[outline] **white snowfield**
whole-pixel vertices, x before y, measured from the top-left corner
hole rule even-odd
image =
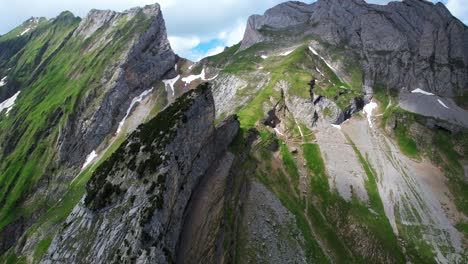
[[[287,56],[293,52],[294,50],[295,49],[284,52],[279,55],[283,56]]]
[[[431,93],[423,90],[419,88],[416,89],[411,92],[414,93],[420,93],[426,95],[433,96],[435,95]]]
[[[27,28],[18,35],[18,36],[22,36],[28,32],[33,28],[29,27]]]
[[[186,83],[187,84],[189,84],[198,79],[202,79],[204,81],[210,81],[216,78],[217,78],[218,75],[217,75],[212,78],[206,79],[205,71],[204,67],[199,75],[192,75],[182,78],[182,81]]]
[[[319,67],[316,67],[316,71],[322,75],[320,76],[324,76],[324,74],[317,68]]]
[[[133,99],[127,111],[125,116],[119,124],[117,131],[117,133],[118,135],[121,131],[124,125],[125,121],[128,117],[130,115],[131,111],[135,105],[136,104],[142,101],[146,96],[152,92],[154,88],[153,87],[150,89],[146,90],[141,94]]]
[[[7,84],[6,83],[7,76],[3,78],[0,80],[0,87],[1,87]]]
[[[201,73],[198,75],[190,75],[186,77],[182,78],[182,81],[188,84],[189,84],[195,80],[200,79],[205,79],[205,69],[203,68]]]
[[[449,109],[450,109],[442,100],[438,99],[437,99],[440,105],[441,104],[444,108]]]
[[[17,37],[22,36],[32,30],[36,28],[39,22],[39,19],[38,18],[34,18],[26,29],[24,29],[21,33],[16,36],[19,36]]]
[[[341,130],[341,125],[337,125],[333,124],[331,126],[337,129]]]
[[[2,112],[5,108],[7,117],[9,113],[14,106],[17,98],[20,93],[20,91],[19,91],[13,95],[13,96],[1,103],[0,104],[0,112]]]
[[[336,73],[337,71],[334,67],[325,60],[324,57],[323,57],[317,53],[317,51],[313,48],[309,46],[309,50],[315,55],[319,57],[322,61],[324,61],[326,65]]]
[[[171,79],[163,80],[164,85],[165,83],[166,89],[168,86],[171,90],[172,94],[172,99],[175,95],[175,91],[174,87],[175,83],[179,80],[180,76],[181,75],[177,75],[175,78]]]
[[[373,101],[371,101],[371,102],[365,105],[363,109],[367,116],[368,121],[370,128],[373,128],[372,118],[372,114],[374,110],[377,106],[377,105],[378,104]]]
[[[98,156],[95,150],[93,150],[86,158],[86,160],[82,167],[82,169],[86,168],[89,164],[91,164],[92,161]]]
[[[285,135],[281,133],[278,128],[275,127],[274,130],[278,135],[283,136]]]

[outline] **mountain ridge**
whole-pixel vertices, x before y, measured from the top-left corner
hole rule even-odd
[[[294,1],[281,4],[249,19],[243,41],[215,55],[194,63],[174,55],[167,37],[161,10],[157,4],[122,12],[92,10],[83,20],[65,13],[57,22],[70,20],[71,26],[50,35],[47,21],[19,36],[26,28],[17,28],[10,36],[0,37],[0,47],[10,47],[0,54],[8,60],[0,61],[1,93],[9,89],[19,93],[0,115],[0,250],[0,263],[79,263],[102,262],[172,263],[464,263],[467,259],[468,115],[465,106],[466,79],[467,27],[452,17],[445,7],[418,0],[411,0],[385,5],[370,5],[360,0],[320,0],[312,4]]]
[[[378,69],[374,72],[365,72],[366,83],[374,84],[376,76],[388,86],[400,87],[423,88],[440,95],[447,96],[465,95],[468,86],[468,82],[464,71],[468,65],[468,54],[466,44],[468,36],[468,27],[452,16],[443,4],[434,4],[426,1],[414,0],[399,2],[392,2],[387,5],[376,5],[368,4],[363,1],[330,1],[320,0],[311,4],[306,4],[299,2],[289,2],[281,4],[266,11],[264,16],[255,15],[249,18],[248,24],[239,52],[257,43],[269,40],[258,31],[264,27],[276,29],[291,27],[297,27],[307,24],[313,25],[302,35],[313,34],[319,36],[323,42],[334,46],[348,45],[353,49],[357,50],[364,69]],[[385,61],[375,59],[378,52],[389,53]],[[417,27],[422,24],[422,31]],[[386,66],[379,69],[379,64]],[[447,27],[448,34],[444,34]],[[450,75],[445,74],[450,71]]]
[[[21,91],[12,110],[12,114],[0,116],[1,153],[3,170],[0,183],[2,187],[1,198],[1,226],[4,237],[9,237],[0,243],[2,252],[9,248],[36,221],[45,214],[48,202],[53,203],[61,198],[69,189],[69,184],[81,171],[87,155],[105,140],[115,141],[113,134],[126,114],[132,100],[160,79],[176,64],[176,57],[167,41],[164,21],[158,5],[152,5],[145,8],[137,8],[124,13],[115,13],[114,19],[101,24],[87,39],[75,34],[82,23],[86,23],[86,17],[82,20],[66,12],[53,20],[42,24],[11,41],[6,34],[0,41],[0,45],[24,41],[25,45],[20,45],[16,54],[7,53],[7,58],[0,67],[2,76],[6,76],[6,85],[2,87],[2,92],[12,89]],[[67,21],[73,21],[70,27],[63,29],[60,25],[67,24]],[[31,167],[36,169],[37,173],[32,177]],[[26,219],[33,214],[32,221]]]

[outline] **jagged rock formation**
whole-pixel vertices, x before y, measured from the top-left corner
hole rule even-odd
[[[468,28],[461,22],[452,16],[442,3],[433,4],[422,0],[406,0],[402,2],[392,2],[385,6],[368,4],[362,0],[320,0],[314,3],[288,2],[270,9],[262,16],[256,15],[249,18],[240,50],[244,50],[257,43],[277,40],[268,33],[286,30],[300,32],[291,38],[301,39],[304,35],[315,35],[328,45],[350,47],[358,56],[364,70],[366,84],[382,83],[389,87],[400,89],[404,87],[415,89],[421,88],[443,96],[464,95],[468,88],[468,78],[466,73],[468,68]]]
[[[80,24],[74,33],[74,37],[86,39],[99,29],[104,31],[94,45],[101,45],[107,42],[116,41],[111,37],[112,31],[112,26],[123,19],[131,20],[141,12],[145,15],[151,17],[150,24],[147,30],[140,35],[135,35],[116,62],[104,70],[110,74],[101,81],[103,85],[99,93],[104,97],[100,106],[96,111],[87,111],[83,113],[76,113],[71,119],[67,121],[59,140],[60,147],[60,161],[65,161],[71,165],[76,165],[82,163],[85,156],[98,146],[107,135],[117,129],[118,122],[123,118],[132,99],[147,89],[157,80],[161,80],[164,74],[173,68],[176,62],[176,57],[169,44],[167,37],[163,18],[159,6],[154,5],[141,9],[132,9],[122,15],[112,11],[103,11],[93,10]],[[92,94],[80,108],[87,110],[90,102],[96,94]],[[91,46],[90,51],[95,47]]]
[[[140,263],[172,263],[178,255],[176,249],[183,225],[187,205],[191,199],[195,199],[203,193],[194,193],[195,187],[211,171],[216,171],[218,166],[225,167],[224,171],[230,171],[229,163],[218,163],[219,158],[225,155],[228,146],[236,135],[239,128],[239,122],[231,116],[215,128],[214,124],[215,114],[214,101],[208,84],[203,84],[198,88],[184,95],[162,112],[155,118],[137,129],[108,160],[99,167],[88,184],[86,197],[77,205],[65,223],[65,227],[55,238],[43,263],[62,263],[66,262],[83,263],[106,261],[136,261]]]

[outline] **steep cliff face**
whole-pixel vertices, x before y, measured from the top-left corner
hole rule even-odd
[[[364,0],[343,1],[337,0],[320,0],[311,4],[296,2],[290,2],[279,5],[265,12],[263,16],[256,15],[249,18],[240,50],[244,50],[257,43],[277,40],[274,34],[286,30],[294,31],[301,28],[296,36],[291,36],[287,39],[292,42],[300,40],[305,36],[314,35],[326,44],[339,47],[348,47],[354,50],[361,61],[367,84],[381,83],[397,89],[407,88],[412,89],[421,88],[443,96],[465,95],[468,88],[468,80],[466,73],[468,66],[468,29],[464,24],[452,16],[442,3],[434,4],[419,0],[408,0],[401,2],[393,2],[384,6],[367,4]]]
[[[172,263],[178,255],[176,249],[189,201],[204,193],[193,193],[194,189],[209,171],[216,171],[217,166],[225,166],[230,163],[217,163],[225,155],[228,146],[237,134],[239,122],[231,117],[214,127],[214,101],[208,84],[202,84],[200,87],[184,95],[146,124],[140,126],[122,145],[114,154],[97,169],[87,186],[87,193],[68,218],[63,229],[54,239],[45,258],[44,263],[61,263],[65,262],[84,263],[106,261],[136,261],[144,263]],[[229,172],[230,166],[224,167]]]
[[[0,113],[0,253],[17,246],[16,252],[21,255],[24,250],[32,250],[54,227],[48,225],[47,232],[30,231],[24,236],[25,231],[39,220],[51,205],[61,201],[65,192],[81,192],[80,187],[70,190],[74,179],[83,174],[85,167],[99,155],[93,156],[98,148],[103,152],[116,142],[121,142],[127,131],[123,128],[124,123],[138,104],[144,100],[152,102],[146,104],[146,110],[138,113],[139,117],[132,121],[132,125],[142,123],[149,115],[162,109],[167,101],[156,99],[165,97],[161,82],[163,75],[173,69],[177,59],[168,42],[164,22],[159,5],[155,4],[122,12],[92,10],[83,20],[65,11],[53,20],[32,18],[16,29],[0,38],[0,56],[5,59],[0,62],[1,85],[0,96],[2,103],[7,97],[8,108]],[[50,223],[50,219],[40,220],[41,224]],[[24,243],[15,244],[21,236]]]
[[[71,166],[81,165],[84,161],[84,157],[99,145],[106,136],[117,130],[118,124],[124,117],[132,99],[151,87],[157,81],[162,79],[163,75],[173,68],[176,62],[176,57],[168,42],[163,18],[159,6],[155,5],[142,9],[136,8],[122,14],[111,11],[103,11],[93,10],[80,24],[74,34],[76,38],[88,39],[98,30],[104,32],[96,36],[96,40],[87,48],[89,52],[99,47],[106,46],[121,37],[112,28],[124,20],[138,19],[138,15],[146,20],[137,22],[150,24],[146,30],[132,36],[121,48],[122,52],[114,63],[105,69],[106,74],[100,81],[103,85],[95,94],[91,94],[78,108],[82,110],[67,120],[59,139],[60,162],[66,162]],[[99,106],[93,106],[93,101],[96,96],[103,97]]]

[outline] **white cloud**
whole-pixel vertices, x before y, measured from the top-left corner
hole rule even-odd
[[[246,20],[237,20],[235,26],[226,30],[222,31],[218,34],[218,38],[224,41],[226,45],[226,46],[230,46],[234,45],[238,43],[242,40],[245,30],[246,26]]]
[[[447,7],[453,15],[459,18],[460,18],[460,20],[466,24],[468,24],[468,4],[466,0],[448,0],[446,4]]]
[[[207,51],[204,55],[199,58],[200,59],[204,58],[205,57],[216,55],[224,51],[225,47],[223,46],[216,46],[216,47]]]
[[[201,42],[200,38],[193,36],[184,37],[182,36],[169,36],[168,38],[172,48],[174,50],[181,54],[186,54],[190,52],[192,48],[193,48],[200,44]]]

